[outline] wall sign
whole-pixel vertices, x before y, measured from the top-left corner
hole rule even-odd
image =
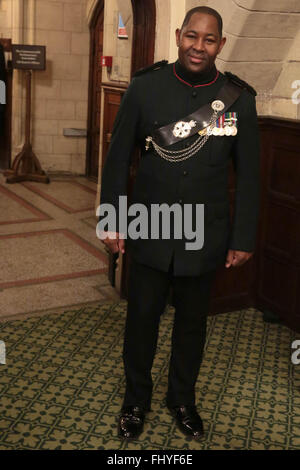
[[[12,66],[14,69],[37,70],[46,70],[46,46],[30,45],[18,45],[12,44]]]

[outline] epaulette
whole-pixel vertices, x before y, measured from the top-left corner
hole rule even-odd
[[[159,70],[160,69],[168,64],[168,62],[167,60],[163,60],[155,63],[150,66],[143,68],[134,73],[134,77],[139,76],[148,72],[151,71]]]
[[[257,96],[257,91],[246,82],[241,79],[237,76],[229,72],[225,72],[225,74],[231,82],[232,82],[238,86],[249,91],[252,95]]]

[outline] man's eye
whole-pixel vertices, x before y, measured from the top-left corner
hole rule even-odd
[[[188,38],[195,39],[195,36],[193,35],[187,35]]]

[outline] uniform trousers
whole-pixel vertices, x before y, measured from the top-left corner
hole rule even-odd
[[[126,388],[123,406],[139,406],[150,411],[153,385],[151,371],[156,349],[159,330],[160,318],[164,311],[169,297],[170,286],[172,287],[175,312],[172,335],[171,357],[169,366],[168,383],[166,402],[168,406],[187,405],[195,405],[195,386],[201,364],[206,335],[206,327],[209,304],[211,285],[215,277],[216,271],[206,273],[199,276],[173,276],[173,259],[168,272],[160,271],[132,260],[129,275],[129,284],[128,303],[123,352],[123,357],[126,382]]]

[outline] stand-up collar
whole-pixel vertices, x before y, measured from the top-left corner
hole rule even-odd
[[[188,71],[180,64],[179,60],[177,60],[174,65],[173,68],[174,75],[181,81],[187,85],[194,87],[208,86],[216,82],[217,78],[218,80],[219,73],[214,65],[210,71],[200,74],[194,74]]]

